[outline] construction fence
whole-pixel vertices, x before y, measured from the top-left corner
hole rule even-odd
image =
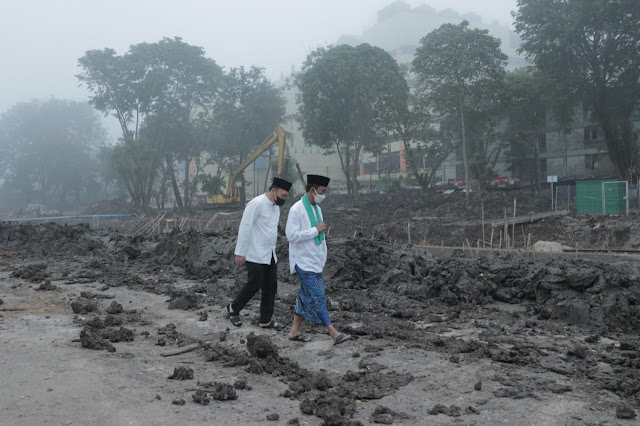
[[[567,210],[578,214],[593,215],[628,215],[630,210],[639,208],[638,185],[629,185],[628,181],[612,180],[593,180],[576,182],[575,186],[569,185],[560,185],[554,188],[554,209],[557,211]]]

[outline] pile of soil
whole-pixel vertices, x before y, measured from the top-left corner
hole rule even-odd
[[[53,223],[31,224],[0,223],[0,247],[6,250],[17,250],[30,255],[40,257],[51,257],[75,255],[103,255],[105,246],[99,233],[92,233],[88,225],[61,226]]]

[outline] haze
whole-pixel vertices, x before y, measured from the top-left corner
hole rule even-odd
[[[157,41],[163,37],[181,36],[187,43],[204,47],[206,54],[224,67],[259,65],[265,67],[270,78],[277,81],[282,74],[289,74],[292,64],[299,68],[307,53],[319,45],[335,43],[342,35],[359,35],[376,22],[376,12],[394,1],[390,0],[281,0],[267,1],[259,0],[213,1],[195,0],[179,1],[138,0],[133,2],[123,0],[101,1],[71,0],[67,1],[31,0],[3,0],[0,16],[0,50],[2,54],[2,78],[0,82],[0,114],[18,102],[51,97],[84,100],[89,96],[74,76],[78,72],[77,61],[87,50],[111,47],[121,54],[132,44]],[[496,21],[507,25],[511,24],[510,12],[516,8],[516,0],[494,0],[487,2],[472,0],[446,0],[410,1],[411,6],[427,4],[436,9],[452,8],[461,13],[477,13],[487,22]]]

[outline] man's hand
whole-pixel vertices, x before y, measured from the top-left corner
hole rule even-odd
[[[246,259],[244,256],[240,256],[236,255],[235,258],[235,262],[238,267],[242,267],[245,263]]]
[[[326,223],[324,222],[322,222],[316,226],[317,229],[319,234],[325,231],[326,231],[327,227]]]

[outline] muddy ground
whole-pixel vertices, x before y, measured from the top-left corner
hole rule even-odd
[[[286,334],[257,327],[257,297],[243,313],[244,326],[235,329],[224,316],[224,307],[244,281],[246,272],[233,265],[234,229],[211,232],[186,231],[155,235],[130,235],[110,230],[92,230],[85,226],[0,224],[0,366],[3,378],[0,394],[0,424],[364,424],[569,424],[638,424],[640,397],[640,264],[634,257],[610,256],[592,259],[572,256],[535,257],[521,253],[439,253],[401,241],[404,218],[434,216],[435,200],[426,205],[392,196],[384,199],[362,199],[351,205],[337,198],[325,206],[325,216],[332,226],[325,277],[330,313],[337,328],[353,335],[354,340],[335,347],[323,328],[305,324],[303,332],[314,339],[308,344],[287,341]],[[281,237],[278,246],[280,284],[275,313],[279,320],[290,324],[297,288],[296,278],[288,275],[287,242]],[[602,227],[622,245],[614,229],[634,226],[631,220],[568,217],[557,220],[596,223],[573,242],[599,235]],[[479,206],[456,200],[443,210],[460,211],[457,228],[472,230]],[[504,207],[495,202],[484,213],[498,219]],[[375,238],[375,229],[387,233],[390,238]],[[553,234],[537,223],[541,233]]]

